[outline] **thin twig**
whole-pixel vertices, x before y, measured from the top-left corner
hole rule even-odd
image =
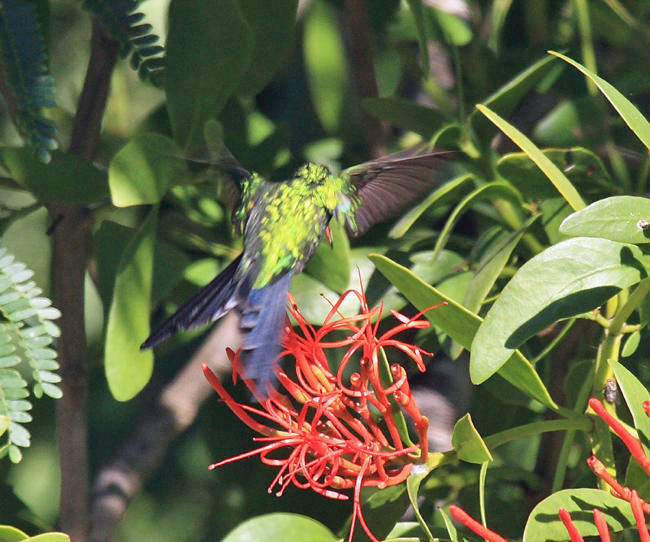
[[[109,540],[115,528],[122,518],[131,499],[138,494],[146,480],[159,466],[172,441],[195,421],[200,405],[214,393],[202,374],[201,364],[206,362],[217,375],[224,377],[231,372],[225,349],[227,345],[237,351],[242,341],[239,333],[238,316],[232,312],[224,318],[177,376],[160,393],[151,407],[146,409],[136,423],[129,437],[123,441],[114,457],[100,469],[94,484],[91,509],[91,519],[90,542],[105,542]]]
[[[90,250],[90,223],[88,210],[85,206],[66,204],[54,204],[48,207],[51,217],[61,217],[53,233],[53,284],[55,305],[62,311],[60,340],[57,349],[61,369],[63,396],[57,403],[57,427],[61,474],[61,484],[59,528],[70,536],[73,542],[86,542],[89,525],[89,490],[87,425],[88,383],[85,360],[86,342],[84,327],[84,277]],[[90,158],[94,155],[99,137],[102,118],[108,94],[113,67],[117,59],[118,45],[95,23],[93,27],[91,51],[88,68],[73,127],[69,152]]]

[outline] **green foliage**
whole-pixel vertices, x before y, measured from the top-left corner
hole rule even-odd
[[[153,378],[148,398],[182,373],[183,364],[194,355],[204,329],[177,335],[154,352],[138,350],[153,323],[169,315],[242,251],[229,217],[237,195],[217,167],[225,160],[205,139],[207,125],[244,167],[276,180],[286,179],[306,159],[338,171],[380,153],[425,143],[455,151],[452,170],[408,212],[354,240],[333,223],[334,247],[325,242],[290,288],[306,318],[317,327],[342,291],[362,284],[370,303],[410,314],[446,302],[425,314],[432,328],[417,330],[416,343],[436,354],[428,367],[444,366],[474,392],[452,437],[453,450],[434,456],[399,486],[363,491],[362,511],[377,537],[465,540],[440,503],[457,502],[511,539],[567,540],[557,507],[569,509],[583,536],[595,535],[589,507],[600,507],[617,534],[633,524],[628,505],[599,488],[583,460],[596,450],[609,450],[603,460],[619,480],[648,498],[650,484],[644,472],[587,413],[587,399],[615,381],[626,404],[608,404],[608,409],[638,432],[645,447],[650,430],[640,400],[648,397],[650,301],[648,111],[647,1],[459,2],[460,12],[443,12],[426,2],[314,0],[310,2],[245,0],[173,0],[167,3],[87,0],[83,3],[117,40],[146,85],[119,62],[114,74],[96,157],[92,161],[64,152],[53,152],[54,126],[42,117],[41,108],[53,105],[54,90],[46,66],[51,61],[61,108],[52,112],[62,135],[70,133],[85,66],[73,53],[88,50],[88,17],[68,2],[1,2],[0,37],[8,95],[16,95],[18,128],[33,149],[18,149],[2,112],[0,219],[7,246],[26,261],[43,263],[38,281],[47,293],[50,253],[30,246],[36,234],[46,248],[61,216],[43,211],[74,208],[92,239],[85,254],[55,254],[57,262],[83,257],[89,263],[85,287],[74,295],[85,296],[87,328],[92,471],[99,473],[126,434],[139,430],[136,413],[150,414],[137,393]],[[219,403],[206,406],[196,428],[176,440],[161,469],[133,501],[115,539],[153,538],[157,540],[332,539],[347,536],[352,503],[289,490],[278,500],[266,494],[272,475],[252,459],[206,472],[207,463],[250,451],[250,437]],[[57,395],[51,344],[57,330],[47,317],[37,324],[29,311],[50,310],[21,270],[0,255],[0,286],[12,278],[0,295],[0,432],[4,449],[15,461],[29,438],[22,425],[29,419],[28,379],[34,378],[34,392]],[[33,475],[12,470],[7,477],[27,508],[55,523],[51,495],[29,498],[35,487]],[[356,30],[369,32],[372,56],[362,70],[348,39]],[[165,52],[145,21],[170,21]],[[368,28],[358,29],[349,17],[352,3],[368,7]],[[45,443],[31,454],[54,457],[54,444],[33,430]],[[352,296],[339,308],[346,316],[359,309]],[[415,506],[416,522],[400,522],[409,503]],[[51,418],[38,414],[32,427],[51,428]],[[0,527],[0,540],[20,540],[12,529]],[[368,131],[368,116],[383,123],[381,132]],[[15,524],[25,513],[12,510],[6,513]],[[4,295],[24,295],[16,308]],[[361,96],[375,82],[378,94]],[[544,435],[556,430],[563,444]],[[366,539],[358,525],[354,539]],[[463,406],[462,395],[449,400]],[[194,401],[182,413],[194,413]]]
[[[44,395],[59,399],[63,394],[57,385],[62,379],[56,372],[59,368],[55,351],[51,345],[60,332],[52,320],[60,317],[59,311],[51,306],[51,301],[42,295],[42,290],[29,280],[33,274],[23,263],[17,262],[4,248],[0,248],[0,333],[0,430],[4,442],[0,448],[0,457],[8,454],[13,463],[19,462],[22,457],[19,447],[30,447],[30,432],[22,425],[33,420],[28,411],[32,409],[29,397],[28,384],[22,373],[14,367],[20,366],[29,370],[30,378],[33,382],[33,393],[38,399]]]
[[[158,45],[159,37],[152,32],[152,25],[143,22],[145,14],[137,10],[139,4],[138,0],[84,0],[84,6],[95,15],[113,37],[120,43],[121,55],[124,59],[130,56],[130,65],[143,80],[148,80],[157,85],[161,84],[164,74],[165,61],[164,56],[164,47]]]
[[[10,95],[8,87],[4,89],[6,102],[15,105],[15,121],[18,129],[41,162],[46,163],[51,159],[50,152],[59,146],[55,138],[56,130],[54,123],[43,116],[42,109],[55,106],[55,92],[53,79],[48,70],[48,58],[43,28],[34,4],[20,0],[2,1],[0,8],[0,50],[4,75],[11,88]]]

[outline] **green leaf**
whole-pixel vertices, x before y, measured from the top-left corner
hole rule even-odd
[[[596,198],[600,198],[604,188],[608,192],[621,192],[620,187],[613,183],[601,159],[590,150],[580,147],[573,147],[568,149],[546,149],[542,151],[544,155],[563,171],[572,184],[578,188],[585,196],[592,195]],[[497,162],[497,171],[521,193],[527,201],[533,201],[537,202],[559,197],[557,190],[548,181],[546,176],[529,157],[526,153],[517,152],[504,155]]]
[[[481,318],[446,296],[431,286],[422,281],[406,268],[379,254],[373,254],[369,257],[383,275],[420,311],[446,301],[448,305],[426,312],[427,319],[438,328],[446,333],[455,341],[465,348],[469,349],[477,330],[482,322]],[[501,367],[499,374],[516,387],[550,408],[557,409],[557,405],[552,399],[531,363],[518,351],[514,351],[509,358],[508,362]]]
[[[488,461],[493,461],[493,458],[487,446],[473,424],[471,416],[468,412],[467,414],[458,420],[455,425],[452,436],[452,445],[460,460],[477,464],[482,464]]]
[[[272,2],[256,0],[239,0],[239,5],[252,32],[254,44],[250,66],[246,74],[242,77],[238,92],[249,95],[254,95],[258,93],[267,85],[283,62],[294,40],[297,0],[276,0]]]
[[[475,107],[498,127],[517,145],[528,155],[550,180],[558,191],[564,197],[574,210],[578,210],[584,208],[585,204],[580,195],[572,184],[557,166],[538,148],[534,144],[530,139],[512,125],[488,108],[478,103]]]
[[[597,536],[598,532],[593,521],[593,508],[599,508],[604,515],[611,531],[618,532],[634,523],[634,518],[629,503],[613,496],[608,492],[595,489],[566,489],[555,493],[540,502],[532,511],[525,526],[523,537],[523,542],[538,542],[542,540],[550,542],[567,540],[567,532],[558,515],[558,508],[563,507],[570,513],[573,521],[582,536]]]
[[[597,201],[585,208],[572,214],[565,219],[560,226],[560,233],[571,236],[598,237],[624,243],[650,243],[650,199],[644,197],[628,196],[614,196]]]
[[[509,115],[517,106],[526,94],[532,90],[551,70],[554,64],[549,57],[544,57],[517,75],[484,100],[483,104],[503,116]],[[481,140],[486,145],[497,130],[481,115],[476,110],[469,115],[469,122]]]
[[[399,98],[367,98],[362,101],[362,106],[373,115],[386,122],[394,124],[402,129],[414,132],[420,135],[426,140],[430,139],[446,120],[446,118],[439,110],[424,106],[412,101]]]
[[[621,357],[628,357],[634,354],[638,348],[640,342],[641,336],[641,332],[637,330],[632,333],[628,335],[627,339],[625,340],[621,350]]]
[[[532,132],[533,139],[541,145],[549,145],[553,147],[565,147],[577,145],[587,145],[593,148],[606,142],[608,135],[601,127],[608,122],[603,106],[590,95],[578,99],[562,101],[537,122]]]
[[[8,430],[10,425],[11,419],[9,416],[4,415],[0,415],[0,436],[1,436]]]
[[[601,239],[575,238],[554,245],[525,263],[506,286],[486,316],[471,344],[470,375],[474,383],[483,382],[502,367],[505,362],[509,360],[515,349],[533,335],[559,319],[577,315],[599,306],[621,289],[637,283],[642,278],[635,257],[641,257],[641,252],[636,246],[623,244]]]
[[[330,530],[318,521],[302,515],[286,513],[272,513],[252,518],[242,523],[224,537],[222,542],[250,542],[254,541],[283,542],[287,541],[304,542],[335,542],[336,537]]]
[[[433,541],[434,537],[426,522],[420,512],[418,502],[418,494],[420,485],[423,480],[444,461],[445,457],[442,453],[432,453],[425,464],[415,465],[406,481],[407,494],[410,502],[419,524],[429,540]]]
[[[174,141],[162,135],[154,133],[145,133],[134,136],[114,157],[109,164],[108,178],[113,204],[118,207],[126,207],[134,205],[154,204],[159,202],[172,184],[184,178],[189,173],[184,161],[180,159],[181,153]]]
[[[342,225],[337,220],[333,220],[329,223],[333,242],[331,248],[329,243],[323,240],[316,252],[307,265],[305,270],[308,274],[336,292],[341,293],[347,288],[350,282],[351,265],[350,264],[350,249],[348,237]]]
[[[165,89],[167,94],[167,105],[175,139],[183,149],[191,147],[203,141],[203,125],[207,119],[216,119],[228,100],[241,83],[249,68],[253,50],[253,37],[251,29],[245,19],[239,4],[236,0],[173,0],[169,9],[169,31],[167,42]]]
[[[488,199],[501,198],[519,203],[519,196],[518,192],[505,182],[499,181],[495,181],[483,185],[477,188],[462,199],[449,216],[437,239],[432,256],[432,260],[436,259],[446,244],[451,234],[453,228],[465,211],[478,202]]]
[[[313,2],[305,21],[304,28],[303,47],[309,86],[314,107],[324,129],[328,132],[333,132],[337,129],[344,103],[347,78],[347,68],[345,52],[335,13],[328,3],[321,0]]]
[[[642,407],[642,403],[650,399],[650,393],[642,383],[638,380],[636,376],[620,363],[614,360],[608,360],[610,366],[613,370],[619,387],[621,391],[634,420],[634,425],[639,433],[640,439],[647,453],[650,451],[650,419]]]
[[[510,258],[513,251],[528,228],[540,215],[535,215],[528,220],[517,232],[505,233],[499,237],[481,260],[475,272],[474,277],[467,291],[463,300],[463,305],[471,311],[477,313],[486,297],[495,283]]]
[[[105,351],[105,371],[111,393],[118,401],[125,401],[136,395],[149,381],[153,368],[153,353],[152,349],[141,351],[139,347],[149,334],[150,305],[152,285],[154,246],[158,208],[153,208],[140,228],[127,245],[121,257],[115,281],[113,296],[108,318]]]
[[[396,222],[390,231],[389,236],[392,238],[399,238],[403,236],[423,213],[428,209],[434,205],[442,205],[456,201],[462,197],[465,192],[472,186],[472,182],[475,177],[471,174],[466,174],[447,182],[429,194],[424,200],[402,216],[400,220]]]
[[[34,195],[41,203],[74,203],[85,204],[98,202],[108,198],[109,194],[106,173],[98,169],[88,160],[80,156],[56,151],[52,152],[52,160],[47,164],[42,163],[29,148],[0,147],[0,162],[14,180]]]
[[[45,533],[28,538],[26,542],[70,542],[69,536],[63,533],[53,532],[48,532],[50,533]]]
[[[596,84],[599,89],[605,96],[616,110],[624,121],[649,150],[650,148],[650,123],[634,105],[628,100],[614,87],[606,81],[576,61],[557,52],[553,51],[548,51],[548,53],[562,59],[579,70]]]
[[[422,0],[406,0],[412,13],[413,19],[417,32],[419,46],[419,50],[421,57],[421,62],[425,76],[428,75],[430,67],[430,62],[428,50],[428,44],[429,38],[427,30],[425,6],[423,6]]]
[[[20,530],[14,527],[7,525],[0,525],[0,542],[20,542],[25,540],[29,538],[27,534]]]

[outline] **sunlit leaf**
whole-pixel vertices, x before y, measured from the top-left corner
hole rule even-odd
[[[598,88],[610,102],[628,126],[632,130],[648,149],[650,149],[650,123],[636,107],[622,94],[614,87],[606,81],[576,61],[557,52],[553,51],[549,51],[550,54],[559,58],[570,64],[579,70],[595,83]]]
[[[609,492],[595,489],[566,489],[555,493],[543,500],[535,506],[529,517],[524,530],[523,542],[536,542],[543,540],[551,542],[567,541],[567,532],[558,515],[558,508],[563,507],[570,513],[573,521],[582,536],[597,536],[598,532],[593,522],[593,508],[601,509],[611,530],[618,533],[635,522],[629,503],[613,496]]]
[[[105,352],[105,371],[110,390],[116,400],[125,401],[136,395],[149,382],[153,369],[153,353],[151,349],[142,351],[139,346],[149,335],[150,306],[152,285],[154,248],[157,217],[157,208],[153,208],[145,221],[126,246],[121,257],[115,280],[112,302],[108,317]]]
[[[560,226],[560,233],[571,236],[598,237],[620,242],[641,244],[650,242],[650,199],[644,197],[628,196],[615,196],[600,200],[579,211],[572,214],[565,219]]]
[[[464,461],[477,464],[482,464],[493,459],[489,449],[474,426],[471,416],[468,412],[467,414],[458,420],[455,425],[452,436],[452,444],[454,449],[458,455],[458,458]]]
[[[487,379],[507,361],[515,350],[530,337],[559,319],[577,315],[597,307],[622,289],[638,282],[641,278],[636,257],[642,257],[639,249],[633,245],[627,245],[602,239],[576,238],[554,245],[525,263],[506,286],[487,314],[471,345],[470,374],[473,382],[480,383]]]
[[[181,181],[189,172],[179,150],[174,141],[162,135],[153,133],[138,134],[128,142],[113,158],[110,163],[108,177],[112,202],[116,207],[158,203],[165,194],[172,183]]]
[[[532,159],[535,163],[545,174],[553,184],[560,194],[564,197],[574,210],[578,210],[584,208],[585,204],[582,198],[575,188],[558,167],[538,148],[534,144],[530,139],[512,125],[495,113],[483,105],[479,104],[475,107],[495,124],[500,129]]]
[[[262,540],[270,542],[284,542],[288,540],[299,542],[334,542],[337,538],[329,529],[319,522],[306,516],[286,513],[272,513],[252,518],[240,524],[223,538],[221,542],[248,542]]]

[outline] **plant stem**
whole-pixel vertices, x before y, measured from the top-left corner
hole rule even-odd
[[[86,341],[84,329],[84,279],[91,248],[89,211],[85,206],[70,204],[54,204],[49,207],[50,214],[58,223],[53,232],[53,285],[55,305],[63,312],[60,323],[61,333],[57,348],[62,382],[63,397],[57,403],[57,425],[61,483],[59,528],[67,533],[73,542],[85,542],[88,536],[89,522],[89,478],[87,413],[88,395],[88,382],[85,357],[86,353]],[[88,158],[93,158],[100,136],[101,122],[107,99],[112,71],[118,56],[119,46],[94,22],[93,26],[91,55],[72,131],[69,152]]]
[[[499,432],[484,438],[484,441],[490,450],[494,449],[516,439],[532,436],[551,431],[578,430],[589,432],[593,429],[594,424],[592,419],[586,416],[577,416],[570,419],[550,420],[535,422]]]

